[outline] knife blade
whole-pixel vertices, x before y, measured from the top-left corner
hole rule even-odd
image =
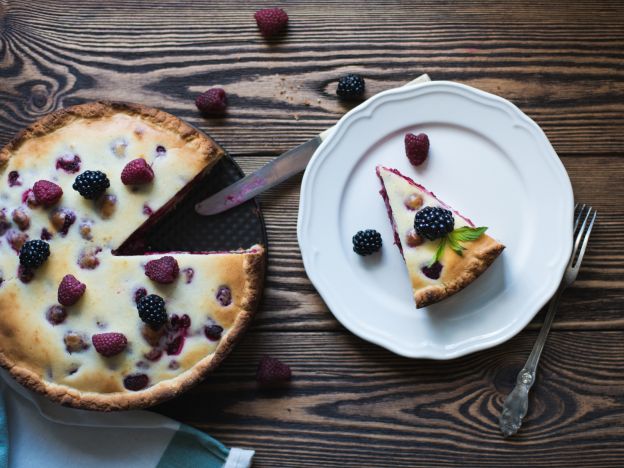
[[[201,215],[214,215],[239,205],[304,170],[318,147],[331,133],[334,127],[331,127],[313,138],[296,147],[289,150],[274,159],[261,168],[249,175],[239,180],[195,205],[196,212]],[[429,75],[424,74],[403,86],[408,86],[424,82],[430,81]]]

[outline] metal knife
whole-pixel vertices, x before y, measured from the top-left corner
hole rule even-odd
[[[196,212],[201,215],[212,215],[217,214],[237,206],[274,186],[303,171],[319,146],[331,133],[335,127],[332,126],[315,137],[298,146],[287,151],[274,159],[261,168],[195,205]],[[408,86],[424,82],[430,81],[428,74],[424,74],[403,86]]]

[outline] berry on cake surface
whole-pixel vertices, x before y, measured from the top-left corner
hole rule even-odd
[[[165,284],[173,283],[179,274],[179,266],[176,260],[171,256],[165,256],[158,259],[148,261],[145,266],[145,275],[153,281],[158,283]]]
[[[412,133],[407,133],[404,138],[405,149],[406,155],[411,164],[415,166],[418,166],[424,163],[428,156],[430,144],[428,136],[424,133],[416,135]]]
[[[86,285],[78,280],[75,276],[69,274],[64,276],[58,288],[58,292],[57,294],[59,303],[65,306],[70,306],[75,304],[83,295],[86,289]]]
[[[336,92],[338,96],[344,99],[359,99],[363,97],[365,90],[365,81],[359,74],[348,74],[339,79]]]
[[[154,172],[150,165],[142,158],[138,158],[129,162],[122,171],[121,176],[122,183],[125,185],[141,185],[149,183],[154,179]]]
[[[156,294],[151,294],[141,298],[138,302],[137,305],[139,316],[143,322],[147,324],[154,329],[158,329],[167,322],[168,317],[167,316],[164,299]]]
[[[72,188],[80,193],[80,195],[87,199],[92,200],[96,199],[106,191],[106,189],[110,187],[110,181],[104,172],[88,170],[77,176],[72,186]]]
[[[128,342],[126,337],[124,334],[116,332],[107,332],[105,333],[94,334],[92,337],[92,342],[97,352],[106,357],[114,356],[120,353],[126,349]]]
[[[414,228],[418,234],[430,240],[440,239],[453,231],[455,222],[452,211],[444,208],[427,206],[417,212],[414,219]]]
[[[20,263],[23,267],[31,269],[39,268],[48,258],[50,254],[50,247],[47,242],[40,240],[32,240],[24,242],[20,250],[19,257]]]
[[[211,88],[197,96],[195,102],[196,106],[201,113],[207,115],[220,115],[226,112],[227,104],[227,97],[224,89],[216,87],[215,88]]]
[[[359,255],[364,256],[370,255],[380,250],[382,246],[382,239],[380,233],[373,229],[366,229],[368,230],[359,231],[352,237],[353,251]]]
[[[58,202],[62,196],[63,192],[62,188],[58,185],[50,181],[44,180],[38,180],[33,186],[33,191],[36,201],[40,204],[44,206],[50,206]]]
[[[256,11],[254,15],[257,25],[262,35],[267,38],[276,36],[282,33],[287,29],[289,17],[283,9],[279,8],[268,8]]]

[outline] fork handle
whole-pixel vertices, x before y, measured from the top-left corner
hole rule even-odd
[[[557,309],[558,303],[565,286],[563,280],[551,301],[542,327],[528,359],[525,365],[519,373],[516,380],[516,384],[514,388],[505,400],[499,422],[501,431],[506,438],[516,433],[522,425],[522,421],[528,410],[528,398],[529,392],[535,380],[537,366]]]

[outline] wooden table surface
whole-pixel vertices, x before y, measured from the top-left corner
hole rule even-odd
[[[221,1],[33,1],[0,0],[0,145],[26,124],[57,108],[95,99],[127,100],[163,108],[206,130],[228,149],[246,171],[252,171],[284,151],[332,125],[348,108],[335,98],[336,79],[349,71],[364,75],[369,95],[397,86],[426,71],[433,78],[458,81],[508,98],[542,126],[569,172],[577,200],[593,204],[601,214],[577,283],[566,293],[545,350],[524,429],[514,440],[503,440],[497,428],[497,413],[536,337],[542,313],[519,335],[496,348],[447,362],[404,359],[353,336],[337,323],[307,278],[295,236],[300,176],[265,194],[261,199],[271,245],[265,296],[253,326],[221,368],[196,389],[156,410],[207,431],[225,444],[256,449],[255,466],[390,466],[624,466],[624,457],[624,175],[624,3],[614,1],[408,2],[366,2],[347,0],[281,2],[291,18],[286,38],[268,43],[259,36],[252,14],[256,9],[273,3]],[[295,375],[289,388],[278,391],[259,391],[254,380],[256,363],[265,352],[290,364]],[[230,106],[225,119],[201,119],[193,104],[195,94],[218,84],[227,90]]]

